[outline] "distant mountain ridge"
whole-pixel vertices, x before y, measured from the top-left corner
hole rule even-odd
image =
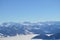
[[[0,25],[0,36],[7,36],[5,37],[10,36],[14,36],[18,34],[20,35],[24,35],[31,34],[31,33],[34,34],[39,34],[52,33],[60,33],[59,29],[60,31],[60,21],[50,21],[48,22],[41,22],[33,23],[29,22],[19,23],[12,22],[4,23]]]

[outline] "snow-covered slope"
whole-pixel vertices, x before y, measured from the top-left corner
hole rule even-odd
[[[3,38],[5,37],[1,38],[0,39],[1,40],[30,40],[35,36],[38,34],[30,34],[28,35],[19,35],[11,37],[7,37]]]

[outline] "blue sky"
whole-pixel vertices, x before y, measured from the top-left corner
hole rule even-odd
[[[29,21],[33,22],[44,21],[60,21],[60,0],[0,0],[0,23],[5,22],[18,22]]]

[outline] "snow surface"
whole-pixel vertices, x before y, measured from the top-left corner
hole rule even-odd
[[[27,35],[19,35],[12,37],[6,37],[0,38],[0,40],[32,40],[33,37],[37,35],[38,34],[31,34]]]

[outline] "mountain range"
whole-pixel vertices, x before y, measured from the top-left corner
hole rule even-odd
[[[46,22],[41,22],[33,23],[29,22],[17,23],[13,22],[3,23],[0,25],[0,36],[5,36],[3,37],[11,36],[15,36],[18,35],[16,34],[21,35],[34,34],[43,34],[50,33],[55,34],[56,33],[60,33],[59,29],[60,31],[60,21],[48,21]]]

